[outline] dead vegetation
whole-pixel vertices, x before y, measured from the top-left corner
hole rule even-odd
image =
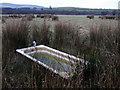
[[[117,15],[102,15],[98,17],[101,19],[113,19],[118,20],[119,18],[120,17],[116,14]]]
[[[17,21],[6,22],[4,27],[3,28],[2,49],[2,53],[3,67],[2,65],[3,72],[2,87],[5,88],[53,88],[57,87],[64,88],[113,88],[119,88],[120,86],[120,80],[119,82],[120,76],[120,59],[120,33],[119,29],[117,25],[114,25],[114,27],[104,24],[104,23],[98,26],[93,25],[90,29],[88,34],[87,40],[82,40],[81,35],[79,29],[70,23],[66,23],[59,22],[55,24],[54,30],[52,33],[50,30],[50,26],[46,24],[46,22],[41,23],[43,24],[36,23],[38,24],[35,23],[31,25],[30,24],[29,20],[18,20],[20,21],[15,20]],[[51,72],[48,72],[48,70],[44,70],[44,68],[18,55],[15,51],[18,48],[22,48],[30,46],[33,40],[37,41],[37,44],[44,44],[46,45],[76,56],[84,59],[90,62],[90,64],[86,65],[82,65],[78,62],[77,66],[76,71],[73,77],[67,81],[65,81],[60,78]],[[89,40],[90,44],[86,46],[86,44]],[[80,71],[82,67],[83,71]]]
[[[94,19],[94,15],[88,15],[87,18],[92,19]]]

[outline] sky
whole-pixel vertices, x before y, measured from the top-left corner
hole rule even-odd
[[[47,7],[51,6],[54,7],[67,7],[65,6],[69,7],[67,6],[71,7],[75,7],[88,8],[95,8],[110,9],[118,9],[118,3],[120,0],[0,0],[0,3],[6,3],[21,4],[26,4],[37,5]]]

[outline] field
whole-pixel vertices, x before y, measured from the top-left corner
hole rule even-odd
[[[2,65],[3,63],[2,68],[3,69],[2,74],[3,74],[2,81],[2,87],[5,88],[53,88],[57,87],[66,88],[101,88],[115,88],[119,87],[120,89],[120,80],[119,82],[120,76],[120,61],[119,63],[120,57],[120,32],[118,26],[118,21],[116,20],[110,19],[103,19],[97,18],[100,16],[96,16],[92,19],[86,18],[86,15],[56,15],[60,18],[57,20],[40,18],[26,19],[22,21],[21,18],[7,18],[3,24],[2,22]],[[46,45],[59,50],[73,55],[77,57],[83,58],[85,60],[90,62],[89,66],[79,64],[78,62],[78,67],[76,68],[76,72],[74,76],[65,83],[66,82],[62,83],[58,77],[56,81],[55,82],[54,76],[51,71],[49,74],[45,70],[41,70],[41,67],[21,56],[17,53],[15,51],[16,49],[31,46],[34,39],[37,43],[37,45],[42,44]],[[82,73],[80,68],[84,69]]]
[[[108,24],[113,25],[113,24],[119,22],[116,20],[109,20],[97,18],[100,16],[95,16],[94,19],[89,19],[85,17],[88,15],[58,15],[59,17],[59,21],[65,23],[71,23],[79,27],[83,27],[85,29],[89,29],[91,25],[95,24],[99,24],[103,23],[103,22]],[[35,18],[33,21],[41,23],[45,20],[40,18]],[[57,22],[55,20],[55,22],[51,20],[48,21],[47,19],[47,23],[51,24],[49,25],[53,25]],[[10,20],[12,19],[8,19],[8,21]]]

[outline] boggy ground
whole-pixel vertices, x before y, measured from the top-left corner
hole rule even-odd
[[[3,69],[2,74],[3,74],[2,81],[3,82],[2,87],[5,88],[32,88],[46,87],[48,88],[61,87],[76,88],[74,87],[86,88],[97,87],[101,88],[101,87],[105,88],[105,87],[109,88],[113,87],[120,87],[119,82],[120,75],[119,68],[120,64],[119,60],[120,54],[120,40],[119,29],[117,26],[117,20],[112,20],[100,19],[96,15],[94,19],[89,19],[85,17],[87,16],[77,15],[57,15],[59,16],[59,20],[58,21],[54,21],[46,19],[46,20],[42,18],[34,18],[33,20],[29,21],[22,21],[19,19],[8,18],[5,23],[2,23],[3,27],[2,28],[2,62],[3,62],[2,69]],[[70,83],[65,83],[65,85],[61,85],[62,83],[58,81],[57,80],[56,86],[53,79],[52,79],[54,75],[50,74],[53,76],[48,76],[48,77],[51,81],[46,80],[46,76],[45,71],[41,71],[39,66],[34,64],[25,58],[21,57],[14,51],[18,48],[22,48],[30,46],[33,40],[37,40],[37,44],[43,44],[57,49],[84,59],[90,62],[91,64],[87,66],[83,65],[83,67],[80,67],[80,63],[76,69],[76,72],[74,76],[69,82]],[[85,70],[81,73],[80,68],[84,69]]]

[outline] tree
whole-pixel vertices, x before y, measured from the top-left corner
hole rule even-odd
[[[43,8],[40,9],[43,11]]]
[[[49,8],[50,9],[52,9],[51,5]]]

